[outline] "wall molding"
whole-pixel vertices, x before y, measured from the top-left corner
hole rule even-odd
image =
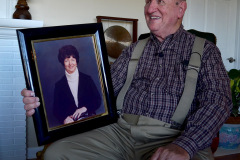
[[[0,19],[0,27],[13,28],[32,28],[36,27],[43,26],[43,21],[32,20],[16,19]]]
[[[12,16],[15,11],[15,7],[17,3],[17,0],[7,0],[6,7],[6,18],[12,18]]]
[[[12,16],[15,11],[15,7],[17,3],[17,0],[0,0],[0,5],[1,3],[0,10],[0,18],[12,18]]]

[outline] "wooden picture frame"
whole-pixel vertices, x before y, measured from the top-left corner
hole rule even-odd
[[[123,21],[132,22],[133,27],[132,28],[132,35],[133,33],[132,37],[133,43],[137,41],[137,37],[138,23],[138,19],[126,18],[117,17],[101,16],[96,16],[97,20],[97,23],[102,23],[102,20],[110,20],[119,21]]]

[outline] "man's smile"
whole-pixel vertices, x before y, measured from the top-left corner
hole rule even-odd
[[[156,16],[150,16],[150,19],[160,19],[162,17]]]

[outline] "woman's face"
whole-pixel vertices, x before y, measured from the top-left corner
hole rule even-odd
[[[65,58],[64,63],[65,70],[70,74],[71,74],[76,70],[77,66],[77,62],[75,58],[73,58],[73,56],[68,57],[70,58]]]

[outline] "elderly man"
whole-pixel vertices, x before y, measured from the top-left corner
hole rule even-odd
[[[209,147],[213,138],[217,133],[224,122],[228,118],[232,106],[229,82],[228,76],[222,61],[220,52],[214,44],[208,41],[205,42],[201,62],[194,98],[189,109],[183,123],[179,124],[172,120],[173,115],[177,114],[181,116],[181,112],[175,113],[184,90],[187,68],[187,63],[191,56],[193,45],[196,37],[184,30],[182,24],[183,17],[187,7],[186,0],[146,0],[144,11],[146,21],[151,33],[149,38],[144,48],[133,76],[132,82],[127,91],[123,101],[122,114],[117,123],[57,141],[50,145],[45,154],[45,159],[89,159],[136,160],[140,159],[163,160],[213,159]],[[117,97],[125,82],[127,75],[128,65],[135,48],[139,42],[136,42],[124,51],[111,67],[111,73],[115,96]],[[25,105],[26,115],[30,116],[34,114],[34,108],[39,106],[39,98],[35,97],[31,97],[35,93],[24,89],[22,93]]]

